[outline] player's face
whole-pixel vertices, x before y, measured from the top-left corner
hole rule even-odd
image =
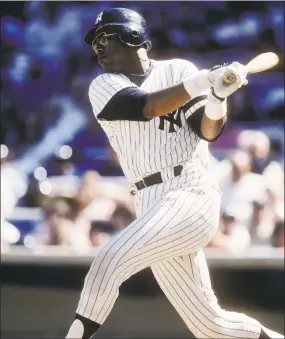
[[[123,73],[127,71],[129,56],[131,49],[125,46],[119,39],[117,35],[111,35],[107,36],[103,36],[92,43],[93,49],[98,57],[98,62],[103,69],[107,72],[118,73]]]

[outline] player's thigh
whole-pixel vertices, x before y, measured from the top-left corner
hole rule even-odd
[[[101,251],[93,264],[92,270],[92,276],[97,275],[103,276],[105,281],[110,284],[112,280],[119,282],[123,281],[133,274],[151,265],[152,263],[170,258],[186,252],[191,248],[191,244],[198,246],[208,234],[212,221],[205,216],[200,207],[205,205],[209,206],[209,210],[212,210],[211,196],[210,192],[206,198],[202,193],[199,197],[191,192],[171,192],[149,208],[146,213],[138,218],[109,242]],[[189,225],[189,219],[193,215],[197,220],[193,230]]]
[[[139,217],[124,229],[115,235],[108,244],[103,247],[94,261],[94,265],[99,262],[100,266],[98,269],[109,272],[113,272],[125,263],[130,260],[134,262],[139,259],[136,255],[148,242],[164,233],[166,228],[170,225],[171,221],[174,217],[173,213],[176,208],[177,202],[175,199],[160,199],[146,210],[144,214]],[[147,260],[145,266],[149,266]],[[127,269],[129,265],[125,265],[126,270]]]
[[[155,233],[153,237],[149,237],[142,247],[137,250],[136,257],[140,257],[140,260],[150,260],[149,264],[169,258],[194,252],[205,246],[212,238],[218,228],[219,223],[220,201],[220,193],[213,189],[206,190],[182,188],[170,194],[175,200],[174,206],[169,211],[167,219],[167,224]]]
[[[155,262],[191,252],[198,248],[202,247],[215,232],[217,227],[218,217],[218,211],[216,207],[217,197],[210,192],[185,190],[181,189],[167,194],[160,200],[158,208],[155,208],[153,212],[147,212],[144,216],[139,218],[130,226],[130,230],[134,228],[138,228],[138,233],[135,233],[125,245],[126,255],[117,257],[119,266],[126,268],[130,265],[143,269]],[[127,230],[126,235],[133,233]],[[111,243],[109,247],[113,247]]]

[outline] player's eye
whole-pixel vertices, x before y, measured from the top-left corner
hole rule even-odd
[[[107,46],[108,44],[109,39],[112,39],[114,34],[110,34],[108,35],[103,33],[103,34],[94,39],[92,43],[92,47],[95,52],[98,53],[98,49],[99,50]]]
[[[93,47],[97,46],[101,46],[103,47],[107,46],[108,42],[107,38],[100,37],[96,39],[95,38],[92,44]]]
[[[92,45],[93,50],[97,53],[98,51],[99,50],[107,46],[108,42],[108,37],[106,35],[103,35],[99,36],[93,40]]]
[[[96,43],[97,44],[98,44],[104,47],[107,46],[108,42],[108,37],[106,36],[99,36],[101,37],[97,37],[99,38],[95,40],[97,40]]]

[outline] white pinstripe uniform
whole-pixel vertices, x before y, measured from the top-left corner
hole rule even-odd
[[[155,172],[161,171],[164,182],[143,189],[135,193],[135,200],[137,219],[115,237],[103,248],[95,259],[86,278],[77,311],[81,315],[102,324],[110,312],[117,298],[120,284],[138,271],[150,266],[161,288],[193,334],[198,338],[259,338],[261,324],[245,315],[225,311],[220,308],[211,287],[208,269],[202,248],[208,243],[218,228],[220,205],[220,193],[209,168],[209,155],[207,142],[199,138],[186,122],[186,118],[205,102],[198,102],[185,112],[177,110],[174,116],[175,122],[160,118],[155,118],[148,122],[114,121],[99,120],[120,160],[124,173],[131,184]],[[151,92],[177,84],[196,72],[197,68],[188,61],[175,59],[168,61],[153,61],[153,70],[140,87],[147,92]],[[97,77],[90,86],[89,96],[96,117],[113,96],[123,88],[136,86],[125,75],[104,74]],[[172,172],[173,166],[183,164],[182,175],[175,177]],[[169,128],[174,128],[175,132],[170,133]]]

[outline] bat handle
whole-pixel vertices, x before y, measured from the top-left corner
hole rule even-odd
[[[236,80],[236,75],[233,73],[229,73],[231,74],[226,74],[224,78],[224,83],[229,84],[231,84],[235,82]]]

